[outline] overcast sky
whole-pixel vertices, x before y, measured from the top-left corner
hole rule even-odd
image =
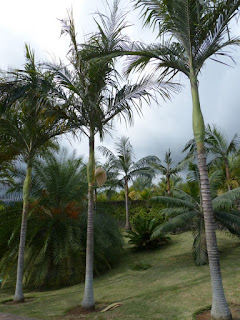
[[[104,2],[97,0],[44,0],[40,1],[26,0],[9,0],[1,2],[0,19],[0,35],[1,39],[0,62],[0,69],[6,69],[10,67],[19,68],[24,62],[24,43],[30,44],[39,60],[57,58],[64,58],[68,50],[69,40],[65,37],[60,37],[61,25],[59,20],[67,17],[67,9],[73,8],[76,27],[79,37],[79,41],[83,42],[83,35],[96,30],[91,14],[97,10],[104,11]],[[173,96],[171,101],[164,102],[160,100],[158,107],[155,102],[149,107],[144,105],[142,118],[135,115],[134,126],[126,127],[124,123],[116,123],[115,128],[112,132],[112,137],[106,136],[103,144],[112,150],[115,139],[124,135],[129,137],[135,151],[136,160],[148,155],[155,155],[162,158],[169,147],[172,151],[173,159],[177,162],[182,159],[181,151],[186,142],[192,138],[192,108],[189,83],[182,75],[180,79],[183,86],[181,92]],[[237,64],[231,63],[232,67],[228,67],[211,61],[206,64],[200,77],[200,97],[205,123],[215,123],[225,130],[230,139],[236,133],[240,132],[240,101],[239,97],[240,83],[240,50],[235,50],[232,54]],[[141,20],[138,13],[133,11],[129,0],[121,0],[122,8],[129,10],[128,21],[134,25],[128,29],[130,37],[134,40],[140,40],[146,42],[154,41],[155,37],[150,29],[141,27]],[[79,155],[84,155],[87,161],[88,146],[86,140],[68,142],[64,138],[64,144],[76,149]],[[239,25],[233,25],[233,30],[237,36],[239,32]],[[97,145],[101,144],[97,138]]]

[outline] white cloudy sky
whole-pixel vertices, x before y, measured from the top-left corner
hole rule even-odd
[[[35,51],[36,56],[40,59],[49,59],[54,56],[64,58],[68,49],[68,38],[60,37],[61,25],[58,19],[63,19],[66,15],[67,9],[73,8],[76,26],[79,36],[79,40],[83,41],[83,35],[95,30],[95,26],[91,14],[98,9],[102,11],[104,7],[104,0],[44,0],[40,1],[26,0],[10,0],[1,2],[0,19],[0,37],[1,41],[0,60],[0,69],[6,69],[10,67],[20,67],[24,62],[24,43],[29,43]],[[179,94],[173,96],[171,101],[167,102],[159,101],[159,107],[154,102],[151,107],[145,106],[143,110],[143,118],[136,116],[133,127],[126,127],[124,123],[115,125],[116,130],[112,132],[112,138],[107,136],[103,144],[112,149],[115,139],[123,135],[130,137],[137,159],[146,155],[153,154],[162,158],[168,148],[172,149],[173,158],[177,161],[181,159],[181,151],[185,143],[192,138],[191,109],[191,99],[189,86],[187,80],[182,76],[181,81],[184,86]],[[240,64],[240,50],[236,50],[232,53],[237,63],[229,67],[212,62],[207,63],[200,77],[200,96],[205,122],[217,124],[225,130],[230,138],[234,133],[239,132],[240,108],[239,96],[240,84],[239,78]],[[128,21],[134,25],[128,31],[133,40],[154,41],[155,38],[150,29],[142,29],[139,15],[133,11],[129,0],[121,0],[122,6],[129,10]],[[79,155],[84,155],[87,160],[87,142],[83,139],[79,141],[74,141],[70,144],[65,140],[69,148],[75,147]],[[239,25],[233,25],[236,36],[239,32]]]

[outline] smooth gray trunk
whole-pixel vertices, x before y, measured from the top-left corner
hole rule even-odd
[[[93,309],[95,308],[95,304],[93,286],[93,259],[94,253],[93,255],[94,249],[94,211],[93,190],[93,185],[89,187],[88,198],[88,219],[87,234],[86,255],[86,263],[85,280],[85,284],[84,297],[82,301],[82,307],[86,309]]]
[[[24,182],[23,189],[23,205],[22,218],[20,236],[19,250],[18,255],[17,274],[16,285],[14,299],[15,302],[23,302],[24,300],[23,287],[23,275],[24,265],[25,245],[26,241],[27,225],[27,218],[29,206],[30,189],[31,181],[31,171],[32,169],[31,164],[28,164],[26,175]]]
[[[211,279],[212,289],[212,305],[211,314],[213,319],[220,320],[231,320],[232,318],[231,313],[226,300],[223,287],[221,272],[220,268],[219,255],[216,236],[215,223],[213,213],[212,203],[208,175],[204,145],[202,144],[198,144],[198,163],[200,175],[201,188],[202,202],[204,217],[206,237],[207,248]]]
[[[88,174],[88,213],[87,232],[86,255],[86,262],[85,281],[85,285],[84,296],[82,302],[82,307],[86,309],[95,309],[95,304],[93,286],[93,271],[94,249],[94,192],[95,180],[94,176],[95,170],[94,147],[94,130],[90,130],[89,147],[89,151]]]
[[[201,195],[204,218],[208,256],[210,271],[212,290],[212,305],[211,314],[214,320],[231,320],[232,318],[231,313],[226,300],[224,292],[221,274],[219,256],[216,235],[215,224],[213,212],[211,195],[208,174],[204,142],[205,138],[205,128],[200,103],[197,78],[194,73],[191,63],[190,64],[190,77],[193,108],[193,129],[197,147],[198,161],[198,165],[200,176]]]

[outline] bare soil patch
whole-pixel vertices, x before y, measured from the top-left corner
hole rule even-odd
[[[22,304],[29,303],[35,300],[35,298],[31,297],[27,298],[25,298],[23,302],[16,302],[13,300],[12,299],[3,301],[2,300],[1,304],[8,305]]]
[[[240,320],[240,305],[232,304],[231,303],[230,308],[233,318],[233,320]],[[211,315],[211,310],[207,310],[205,311],[204,311],[197,315],[196,320],[212,320]]]
[[[96,313],[100,312],[105,308],[108,306],[105,304],[96,304],[95,309],[89,310],[87,310],[81,307],[82,306],[75,307],[69,310],[67,314],[65,316],[57,317],[57,319],[55,320],[73,320],[84,319],[87,314],[92,313]]]

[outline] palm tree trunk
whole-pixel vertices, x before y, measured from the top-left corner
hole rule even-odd
[[[167,193],[169,197],[171,194],[170,178],[170,177],[169,173],[168,175],[167,173]]]
[[[211,314],[214,319],[219,320],[228,320],[232,319],[231,313],[226,300],[223,287],[220,266],[215,227],[209,181],[204,142],[205,133],[204,122],[201,110],[199,97],[197,80],[196,76],[192,74],[190,79],[193,105],[193,128],[197,146],[198,160],[198,164],[200,176],[200,182],[205,226],[208,255],[212,288],[212,305]]]
[[[23,186],[23,204],[22,219],[20,235],[19,251],[18,255],[17,274],[16,286],[15,290],[14,301],[17,302],[23,302],[24,300],[23,289],[23,272],[24,264],[25,244],[26,240],[27,224],[27,218],[29,206],[30,191],[32,166],[31,160],[29,160],[27,164],[27,168],[26,175]]]
[[[229,192],[232,188],[231,187],[230,181],[231,177],[230,173],[228,160],[225,160],[225,167],[226,175],[228,190]]]
[[[94,146],[94,131],[90,129],[89,147],[89,151],[88,174],[88,216],[87,233],[86,256],[85,286],[84,295],[82,302],[82,307],[86,309],[95,309],[95,304],[93,288],[93,268],[94,246],[94,188],[95,182],[94,175],[95,169]]]
[[[126,175],[125,178],[125,204],[126,214],[126,218],[125,229],[127,230],[131,230],[131,228],[129,216],[129,205],[128,190],[128,180]]]

